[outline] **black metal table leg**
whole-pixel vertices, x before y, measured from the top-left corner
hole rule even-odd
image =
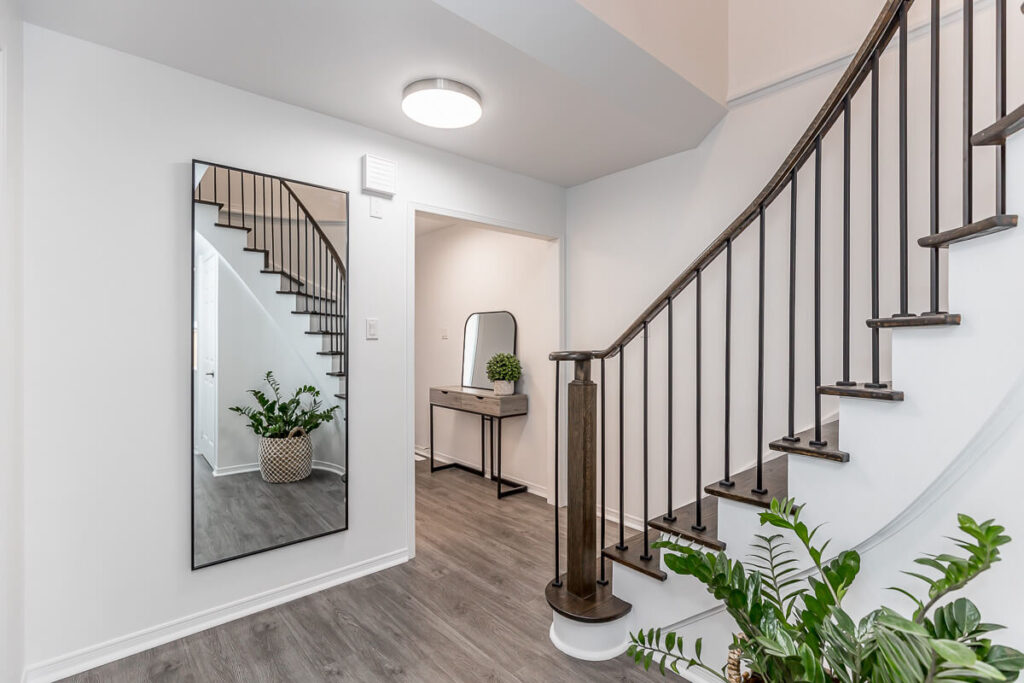
[[[492,479],[497,482],[497,497],[500,499],[507,496],[513,495],[527,491],[527,486],[501,477],[502,462],[502,418],[498,416],[497,421],[498,425],[497,430],[497,476],[492,475]],[[503,490],[503,485],[511,487]]]
[[[462,463],[458,462],[450,462],[440,465],[435,465],[434,454],[434,410],[435,404],[430,404],[429,417],[430,451],[430,472],[440,471],[452,468],[459,469],[482,477],[486,476],[484,469],[484,457],[482,452],[481,456],[481,468],[478,470]],[[483,427],[480,435],[483,437]]]

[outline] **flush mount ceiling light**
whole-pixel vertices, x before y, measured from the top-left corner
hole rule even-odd
[[[402,108],[404,113],[414,121],[430,127],[448,129],[467,127],[477,122],[483,113],[480,95],[472,88],[460,82],[443,78],[429,78],[416,81],[406,86],[403,92]]]

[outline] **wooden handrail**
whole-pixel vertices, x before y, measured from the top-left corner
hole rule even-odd
[[[815,140],[826,133],[841,113],[844,99],[856,91],[868,73],[872,55],[881,51],[893,36],[899,24],[900,9],[904,4],[909,8],[914,0],[888,0],[873,24],[871,30],[825,102],[780,167],[756,197],[740,214],[644,311],[613,343],[603,350],[585,351],[559,351],[549,354],[549,360],[556,361],[614,357],[622,346],[628,343],[642,331],[645,323],[649,323],[666,306],[669,299],[677,295],[696,278],[697,272],[708,266],[726,247],[727,243],[743,232],[757,217],[761,207],[770,204],[787,184],[791,173],[799,169],[813,151]]]

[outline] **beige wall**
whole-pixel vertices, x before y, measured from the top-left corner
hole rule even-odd
[[[725,102],[728,70],[728,46],[727,3],[723,0],[634,0],[628,3],[621,0],[577,0],[581,5],[719,102]]]
[[[510,310],[518,324],[517,355],[523,364],[523,377],[516,390],[529,395],[529,415],[507,420],[503,424],[503,476],[528,484],[533,492],[547,496],[553,433],[553,368],[546,355],[559,346],[558,243],[477,226],[481,224],[459,223],[416,236],[416,445],[421,452],[429,443],[427,400],[430,386],[460,384],[464,324],[468,315],[477,311]],[[435,451],[475,466],[480,466],[479,417],[436,408],[435,413]],[[447,331],[447,339],[442,339],[442,330]]]

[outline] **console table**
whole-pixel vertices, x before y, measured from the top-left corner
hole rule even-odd
[[[490,425],[490,438],[491,480],[497,482],[497,498],[501,498],[527,491],[527,486],[501,477],[502,446],[501,427],[504,418],[526,415],[528,403],[526,394],[498,396],[491,390],[457,386],[442,386],[430,388],[429,418],[430,452],[430,472],[453,468],[457,468],[483,477],[487,476],[485,469],[485,426]],[[479,470],[457,462],[435,465],[434,460],[434,407],[439,407],[479,415],[481,419],[481,465]],[[494,424],[497,420],[497,449],[495,452]],[[495,453],[497,468],[495,473]]]

